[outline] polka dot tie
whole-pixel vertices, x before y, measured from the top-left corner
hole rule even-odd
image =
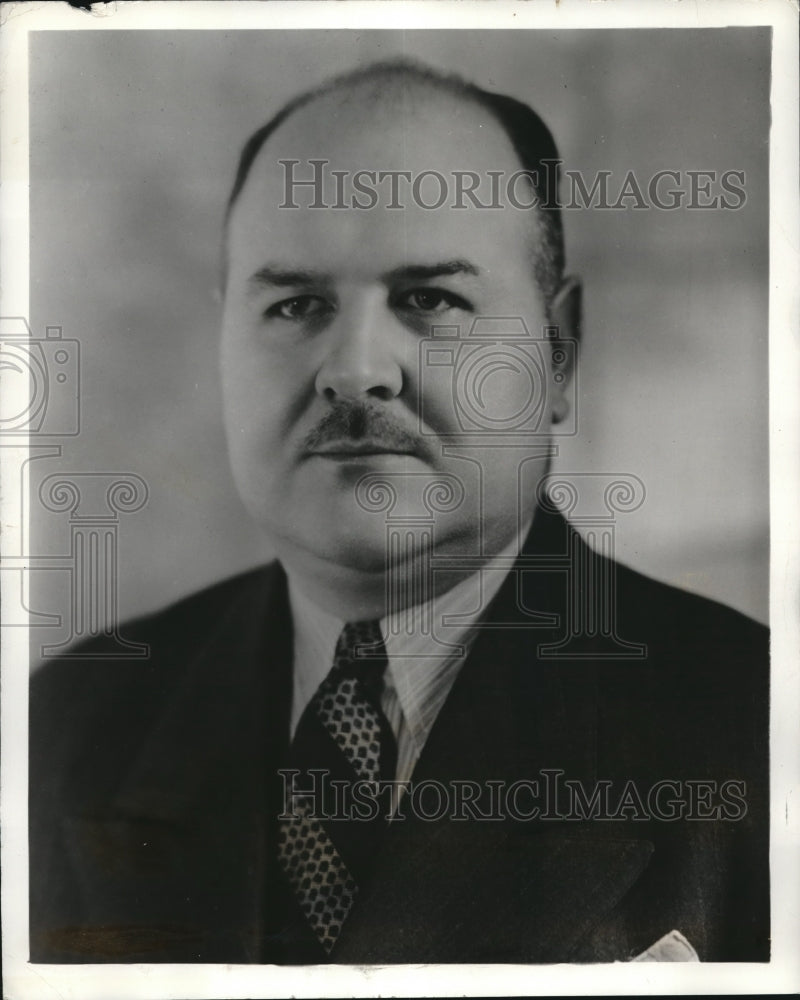
[[[300,718],[290,752],[290,762],[301,772],[294,784],[297,789],[309,789],[311,781],[307,773],[311,770],[338,777],[342,784],[394,779],[397,753],[395,738],[379,704],[388,660],[377,620],[346,624],[338,641],[333,666]],[[278,858],[305,916],[326,953],[330,954],[358,893],[360,877],[366,873],[386,822],[385,812],[368,820],[316,818],[314,797],[296,793],[279,823]]]

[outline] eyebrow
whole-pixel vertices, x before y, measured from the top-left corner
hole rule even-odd
[[[479,269],[467,260],[458,259],[438,263],[431,265],[409,265],[392,270],[386,277],[391,279],[422,280],[427,280],[438,277],[460,274],[479,275]]]
[[[288,287],[309,285],[322,281],[329,280],[329,276],[314,271],[298,269],[288,270],[267,265],[258,269],[248,280],[248,286],[255,290],[264,287]]]
[[[285,269],[266,264],[257,270],[248,280],[247,285],[254,291],[267,287],[296,287],[328,283],[332,280],[331,275],[322,272],[300,269]],[[407,265],[394,269],[383,276],[383,280],[387,283],[399,280],[428,280],[439,277],[459,274],[478,275],[480,270],[467,260],[457,259],[426,265]]]

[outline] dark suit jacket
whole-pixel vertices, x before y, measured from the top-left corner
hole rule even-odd
[[[562,570],[510,575],[493,603],[487,622],[502,624],[481,632],[432,731],[413,777],[441,782],[540,779],[543,769],[559,770],[590,794],[599,779],[610,780],[615,797],[630,780],[643,798],[658,781],[674,781],[666,798],[695,796],[693,811],[719,818],[655,818],[633,806],[628,819],[436,820],[409,817],[390,823],[372,880],[363,888],[329,960],[342,963],[447,962],[576,962],[629,960],[675,928],[685,935],[704,961],[768,960],[768,682],[766,630],[728,608],[663,585],[591,554],[560,517],[538,511],[525,553],[564,554],[571,543],[588,559],[589,579],[616,579],[618,635],[648,647],[645,659],[602,658],[601,636],[580,639],[577,659],[542,659],[536,649],[563,636],[570,582]],[[149,661],[64,660],[47,664],[33,678],[31,708],[31,958],[47,962],[129,961],[310,963],[325,961],[276,870],[274,841],[279,789],[275,772],[288,744],[292,640],[284,574],[275,564],[222,583],[127,628],[125,636],[151,644]],[[743,781],[745,809],[719,810],[721,782]],[[552,615],[551,623],[532,629],[522,608]]]

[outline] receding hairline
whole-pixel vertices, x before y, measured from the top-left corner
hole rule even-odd
[[[430,89],[488,112],[509,140],[523,170],[530,174],[536,190],[540,163],[560,161],[557,148],[549,130],[538,114],[528,105],[506,95],[489,92],[453,73],[444,73],[412,60],[401,58],[378,62],[336,76],[298,95],[283,106],[274,117],[250,136],[242,150],[234,183],[226,205],[223,227],[223,262],[231,214],[246,184],[256,159],[274,133],[300,110],[327,97],[351,93],[354,97],[367,86],[382,87],[381,96],[386,96],[386,84],[393,84],[406,95],[410,86],[418,90]],[[554,294],[564,271],[563,231],[556,191],[549,191],[534,210],[539,240],[535,250],[536,277],[548,299]]]
[[[276,115],[252,134],[243,148],[236,178],[227,202],[226,223],[236,202],[244,187],[252,166],[268,140],[290,119],[299,111],[329,97],[346,96],[349,92],[355,97],[359,91],[372,84],[390,83],[411,85],[420,91],[427,88],[491,112],[491,108],[484,104],[478,96],[484,92],[455,74],[445,74],[419,63],[404,58],[373,63],[368,66],[340,74],[294,97],[279,110]],[[507,134],[502,122],[494,115],[499,127]],[[387,96],[384,89],[380,96]]]

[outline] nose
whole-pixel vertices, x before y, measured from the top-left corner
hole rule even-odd
[[[324,340],[327,351],[315,381],[317,393],[330,401],[337,398],[362,399],[369,397],[386,400],[399,396],[403,387],[403,370],[399,359],[401,331],[397,329],[392,314],[385,306],[385,293],[372,295],[363,295],[346,305],[342,303],[333,321],[325,331]]]

